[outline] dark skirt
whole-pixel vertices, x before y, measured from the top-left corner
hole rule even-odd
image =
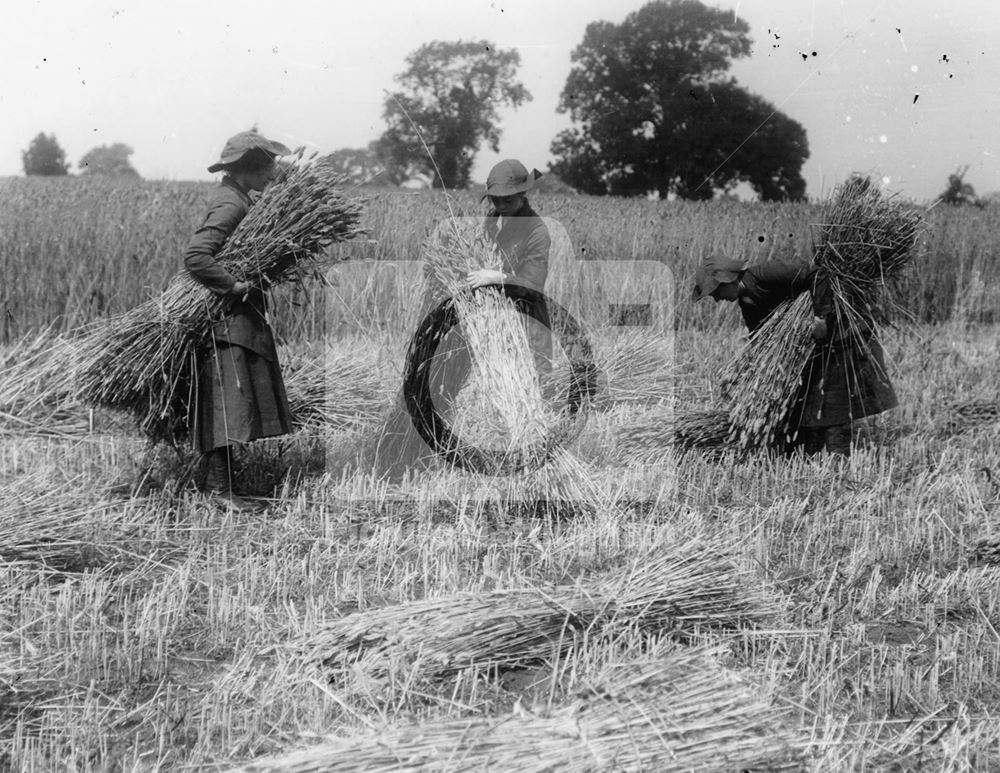
[[[811,428],[830,427],[849,423],[854,420],[877,414],[895,407],[898,401],[886,371],[882,348],[877,339],[872,338],[862,344],[818,346],[803,374],[802,396],[793,416],[792,426]]]
[[[203,353],[200,358],[196,402],[193,412],[193,437],[195,449],[204,452],[236,443],[243,443],[262,438],[286,434],[292,431],[292,417],[278,362],[264,357],[240,345],[218,342]]]

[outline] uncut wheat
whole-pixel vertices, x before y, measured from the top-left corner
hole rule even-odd
[[[77,394],[86,402],[132,413],[142,431],[152,439],[178,441],[188,436],[188,409],[195,387],[197,353],[213,322],[230,302],[201,286],[186,271],[176,275],[162,295],[90,329],[76,343],[75,373]],[[333,167],[323,163],[298,162],[284,179],[267,187],[218,254],[217,260],[239,279],[265,287],[318,275],[318,268],[327,258],[329,245],[359,235],[360,204],[346,196],[341,188],[344,179]]]

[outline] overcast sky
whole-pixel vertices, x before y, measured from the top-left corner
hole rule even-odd
[[[571,53],[591,20],[619,21],[645,3],[641,0],[352,0],[343,4],[327,0],[117,0],[10,0],[0,29],[0,175],[22,174],[21,153],[39,131],[54,133],[74,168],[87,149],[120,141],[134,147],[133,164],[144,178],[211,179],[205,168],[216,159],[226,137],[256,123],[262,132],[293,146],[303,145],[323,151],[365,145],[383,131],[381,104],[407,54],[428,40],[487,40],[522,53],[521,79],[535,99],[518,110],[505,112],[500,154],[545,169],[552,139],[569,121],[555,109],[569,70]],[[994,0],[708,0],[750,23],[754,55],[735,64],[732,72],[743,86],[767,99],[806,128],[812,154],[804,169],[809,196],[824,196],[852,170],[876,174],[892,189],[921,202],[935,197],[958,166],[970,166],[966,178],[980,194],[1000,189],[1000,2]],[[473,173],[480,182],[498,156],[483,150]]]

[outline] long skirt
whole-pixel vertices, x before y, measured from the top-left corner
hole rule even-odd
[[[201,356],[193,417],[193,438],[196,449],[201,452],[262,438],[286,434],[292,431],[292,416],[278,362],[261,356],[246,348],[235,344],[218,342]]]
[[[899,402],[888,377],[882,348],[877,338],[872,338],[863,345],[820,346],[804,370],[801,402],[793,412],[794,426],[820,428],[848,424],[854,420],[877,414],[895,407]]]

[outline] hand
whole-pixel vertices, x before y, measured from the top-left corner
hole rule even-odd
[[[237,280],[230,290],[229,294],[234,297],[240,298],[241,300],[246,301],[246,300],[251,288],[248,282]]]
[[[812,326],[811,334],[813,338],[818,341],[826,338],[828,334],[826,321],[821,317],[815,317]]]
[[[469,273],[466,278],[469,287],[474,288],[491,284],[503,284],[503,275],[500,271],[488,269],[479,269]]]

